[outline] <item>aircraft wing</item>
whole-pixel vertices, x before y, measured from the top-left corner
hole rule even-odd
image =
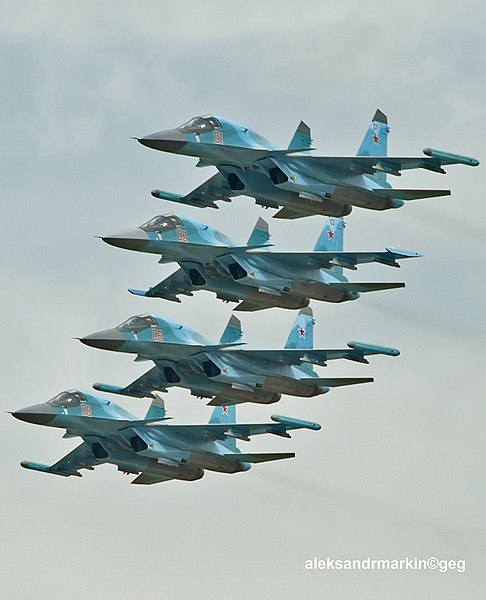
[[[443,166],[454,164],[463,164],[469,166],[479,166],[479,161],[471,157],[425,148],[423,152],[426,156],[420,157],[362,156],[346,157],[332,157],[302,156],[298,157],[299,162],[311,161],[313,166],[324,169],[340,170],[346,172],[366,174],[374,174],[382,172],[397,175],[403,170],[422,169],[440,173],[445,173]]]
[[[368,355],[379,354],[391,356],[399,356],[399,350],[391,348],[351,341],[347,344],[349,348],[341,349],[297,349],[263,350],[243,349],[237,350],[243,355],[259,360],[266,360],[272,362],[292,364],[299,364],[307,362],[318,365],[326,366],[328,360],[345,359],[365,363],[369,362],[364,357]]]
[[[318,423],[305,421],[277,415],[271,415],[272,422],[268,423],[252,423],[248,424],[242,423],[225,424],[217,423],[190,425],[161,425],[168,433],[173,432],[176,434],[185,436],[202,441],[211,441],[224,440],[228,438],[234,438],[249,441],[250,436],[270,433],[284,437],[290,437],[287,432],[296,429],[308,429],[316,431],[322,428]],[[153,427],[158,427],[160,426],[154,423]]]
[[[220,208],[214,203],[217,201],[223,201],[230,202],[232,196],[238,195],[230,189],[225,178],[222,174],[217,173],[205,182],[184,196],[156,189],[151,192],[154,197],[192,206],[203,208],[207,207],[216,208]]]
[[[93,388],[97,390],[115,394],[131,396],[141,398],[147,397],[151,398],[153,391],[167,392],[167,387],[171,386],[164,377],[161,370],[156,366],[155,366],[133,382],[124,387],[115,386],[107,384],[99,383],[93,384]]]
[[[81,477],[82,475],[78,469],[86,469],[93,470],[96,465],[106,462],[102,459],[96,459],[87,443],[84,442],[77,447],[57,462],[51,466],[44,465],[27,461],[22,461],[21,466],[25,468],[42,472],[49,473],[66,477],[71,476]]]
[[[135,295],[150,297],[157,297],[176,302],[182,302],[177,296],[180,294],[192,296],[193,285],[184,270],[179,268],[179,269],[158,284],[146,291],[134,289],[129,289],[129,292]]]
[[[355,270],[357,265],[375,262],[396,267],[401,267],[396,261],[408,258],[424,256],[419,253],[406,250],[401,250],[390,247],[386,247],[385,251],[377,252],[329,252],[325,251],[303,252],[266,252],[250,251],[249,254],[254,255],[263,255],[267,265],[273,261],[286,262],[301,268],[330,268],[334,266],[339,266]]]

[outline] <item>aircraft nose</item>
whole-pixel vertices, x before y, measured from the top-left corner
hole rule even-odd
[[[53,408],[46,404],[38,404],[12,412],[12,416],[22,421],[42,425],[47,425],[54,418],[56,414]]]
[[[119,349],[124,343],[126,341],[122,333],[115,329],[109,329],[80,338],[79,338],[82,343],[88,346],[102,349],[115,351]]]
[[[176,129],[172,129],[154,133],[138,139],[139,143],[153,149],[168,152],[176,152],[182,148],[186,143],[185,135]]]
[[[102,240],[106,243],[113,246],[125,249],[138,251],[142,250],[150,239],[147,233],[139,228],[129,230],[118,234],[114,234],[106,237],[102,237]]]

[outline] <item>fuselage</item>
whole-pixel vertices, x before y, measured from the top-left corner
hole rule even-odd
[[[279,400],[282,393],[307,397],[328,392],[328,388],[313,386],[311,382],[301,383],[301,379],[318,376],[311,370],[279,361],[278,356],[273,360],[256,359],[235,347],[223,347],[213,343],[196,332],[169,319],[147,315],[138,315],[129,319],[116,328],[106,330],[81,338],[84,344],[102,349],[134,354],[139,358],[154,361],[158,370],[158,378],[149,380],[153,389],[165,389],[172,386],[186,388],[196,395],[205,396],[226,396],[240,403],[245,401],[269,404]],[[111,391],[105,386],[96,389]]]
[[[105,237],[104,241],[114,246],[160,256],[160,263],[178,263],[188,278],[189,286],[195,289],[205,289],[214,293],[222,300],[236,302],[244,300],[264,306],[278,306],[295,310],[307,306],[311,299],[330,302],[342,302],[359,298],[359,293],[346,291],[330,284],[349,281],[336,269],[317,268],[310,266],[305,269],[292,262],[291,256],[286,260],[274,258],[270,252],[256,254],[249,251],[239,251],[236,243],[222,233],[204,224],[180,215],[161,215],[154,218],[138,228]],[[167,297],[167,293],[160,291],[156,287],[143,295]]]
[[[223,454],[228,454],[228,449],[217,441],[201,441],[162,422],[144,424],[121,407],[92,394],[72,390],[60,394],[47,403],[39,404],[16,411],[12,415],[20,420],[52,427],[66,429],[70,436],[80,436],[90,448],[94,458],[103,463],[110,463],[116,465],[120,471],[131,473],[145,472],[172,478],[191,481],[202,477],[205,469],[229,473],[244,471],[251,467],[248,463],[226,458]]]
[[[294,151],[278,149],[259,133],[245,126],[219,116],[206,115],[194,118],[177,128],[162,131],[139,138],[140,143],[152,149],[199,158],[201,166],[212,165],[218,169],[233,195],[243,194],[254,198],[257,203],[267,207],[285,206],[311,214],[319,214],[331,216],[346,216],[352,211],[352,205],[378,210],[401,207],[404,202],[385,195],[378,197],[371,190],[391,188],[385,181],[378,181],[362,173],[350,173],[338,167],[322,166],[302,158]]]

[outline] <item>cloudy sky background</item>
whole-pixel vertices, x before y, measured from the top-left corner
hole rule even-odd
[[[13,598],[159,598],[284,598],[327,596],[337,598],[484,598],[485,531],[483,346],[486,338],[484,265],[485,251],[484,169],[455,166],[444,176],[417,171],[392,180],[396,187],[451,188],[452,197],[412,202],[400,210],[377,213],[356,209],[348,219],[346,247],[351,250],[377,250],[389,245],[422,251],[425,258],[405,262],[400,271],[373,264],[350,275],[354,281],[406,281],[407,289],[365,295],[358,302],[341,305],[314,304],[316,345],[334,347],[355,339],[399,347],[400,358],[376,357],[369,366],[332,363],[322,375],[375,376],[375,384],[340,390],[311,400],[286,397],[277,405],[239,407],[239,419],[260,422],[274,412],[322,422],[322,432],[296,432],[291,441],[262,437],[243,447],[261,451],[296,451],[296,459],[257,467],[235,477],[208,473],[200,482],[138,487],[107,465],[79,479],[44,476],[18,467],[23,458],[52,464],[78,443],[62,439],[59,431],[23,424],[4,414],[0,421],[3,484],[1,488],[2,596]],[[309,123],[319,154],[353,155],[377,106],[390,117],[389,153],[412,156],[429,146],[485,158],[485,11],[482,2],[366,2],[351,0],[336,2],[16,2],[4,0],[0,7],[1,132],[3,320],[1,354],[2,411],[47,400],[61,390],[74,387],[89,389],[94,380],[124,385],[147,369],[129,357],[93,350],[71,339],[117,324],[129,316],[146,311],[174,318],[217,340],[232,310],[203,291],[179,304],[131,297],[125,288],[153,286],[173,270],[152,257],[111,248],[95,238],[141,224],[158,213],[177,211],[177,205],[152,199],[149,192],[154,186],[186,194],[214,171],[194,168],[195,160],[153,152],[128,138],[178,125],[192,116],[212,111],[250,126],[285,147],[301,118]],[[180,212],[215,226],[242,243],[260,215],[268,220],[277,249],[310,250],[324,222],[320,217],[282,223],[243,196],[217,211],[183,208]],[[409,572],[306,572],[302,566],[307,558],[395,558],[432,556],[467,560],[467,573]],[[241,316],[247,342],[256,347],[276,347],[285,341],[295,314],[275,309]],[[181,389],[167,394],[168,411],[180,422],[207,422],[211,409]],[[142,417],[148,403],[129,398],[122,404]]]

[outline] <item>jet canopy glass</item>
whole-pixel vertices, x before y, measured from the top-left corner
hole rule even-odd
[[[221,124],[217,118],[210,116],[203,116],[201,117],[195,117],[190,120],[177,128],[180,131],[186,133],[205,133],[213,131],[216,128],[221,128]]]
[[[53,398],[47,403],[53,406],[64,407],[69,407],[76,406],[80,404],[80,402],[86,402],[87,400],[85,396],[81,392],[74,390],[66,391],[60,393]]]
[[[173,229],[177,227],[182,227],[182,221],[177,217],[173,215],[161,215],[153,218],[146,223],[140,226],[140,228],[145,231],[156,231],[160,232],[167,231]]]
[[[152,316],[148,315],[138,315],[130,318],[126,321],[119,325],[116,329],[122,332],[129,332],[134,333],[142,331],[151,327],[155,327],[158,325],[156,320]]]

